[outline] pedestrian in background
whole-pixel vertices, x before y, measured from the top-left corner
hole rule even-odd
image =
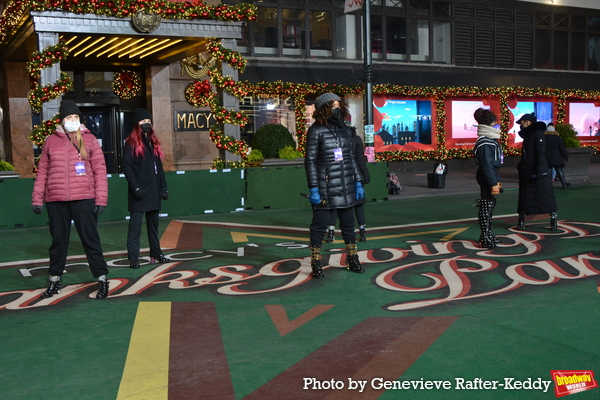
[[[525,216],[536,214],[550,214],[551,230],[557,230],[557,206],[545,154],[546,150],[545,132],[547,125],[543,122],[538,122],[536,116],[532,113],[523,115],[517,122],[522,127],[518,133],[523,140],[521,159],[517,167],[519,175],[518,223],[517,227],[520,231],[525,229]]]
[[[40,158],[32,196],[33,211],[37,214],[41,214],[45,203],[49,220],[49,228],[52,238],[52,243],[49,252],[50,262],[49,269],[50,281],[46,290],[40,297],[48,298],[61,293],[62,287],[61,277],[65,269],[72,221],[81,240],[92,274],[98,281],[97,299],[107,298],[109,292],[108,271],[97,229],[98,217],[107,207],[108,190],[107,173],[103,152],[96,138],[81,122],[81,111],[72,100],[62,100],[59,110],[61,122],[57,127],[55,132],[46,139]]]
[[[478,222],[480,227],[481,233],[479,240],[480,246],[486,248],[495,248],[498,242],[492,231],[492,221],[493,213],[496,203],[496,196],[500,193],[502,186],[500,178],[500,170],[504,160],[504,156],[499,141],[501,135],[501,131],[493,127],[497,123],[497,119],[494,113],[488,109],[479,108],[474,112],[474,117],[478,124],[477,129],[478,138],[475,144],[474,149],[475,160],[478,166],[476,174],[476,180],[480,187],[480,199],[476,202],[479,209],[478,216]]]
[[[122,169],[128,182],[128,208],[130,212],[127,240],[127,246],[130,268],[136,269],[140,267],[139,261],[142,220],[145,212],[147,232],[150,250],[150,262],[166,263],[170,261],[162,252],[158,236],[159,214],[161,207],[161,200],[168,200],[168,192],[162,164],[163,154],[160,141],[156,135],[152,125],[152,116],[146,109],[138,108],[134,114],[135,126],[125,142],[123,154]]]
[[[546,146],[545,154],[548,165],[551,172],[555,172],[556,175],[560,181],[563,189],[567,189],[571,184],[566,182],[563,170],[565,164],[568,160],[569,156],[563,141],[559,134],[555,129],[554,125],[551,122],[547,127],[545,132]],[[552,175],[552,179],[554,179],[554,173]]]
[[[357,164],[351,132],[345,121],[348,115],[348,107],[335,93],[325,93],[317,98],[313,115],[315,122],[307,131],[305,165],[313,212],[312,222],[310,226],[310,240],[312,276],[317,279],[324,278],[321,263],[321,247],[333,210],[337,211],[343,238],[346,244],[347,256],[347,270],[359,273],[365,272],[358,258],[354,225],[354,207],[357,200],[365,197],[361,174]]]
[[[364,186],[370,182],[370,174],[365,160],[364,149],[364,145],[361,138],[357,135],[355,127],[349,126],[350,130],[351,130],[355,156],[357,164],[361,173]],[[363,242],[366,241],[366,221],[364,207],[366,203],[366,198],[357,199],[354,209],[356,220],[359,226],[359,241]],[[336,210],[333,210],[330,220],[326,242],[332,243],[335,239],[335,227],[338,216]]]

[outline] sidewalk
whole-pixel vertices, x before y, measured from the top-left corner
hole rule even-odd
[[[405,173],[397,175],[403,190],[397,195],[389,195],[388,200],[426,197],[443,196],[456,194],[475,193],[479,193],[479,186],[476,181],[475,177],[476,169],[470,170],[449,171],[446,177],[445,188],[427,188],[427,173]],[[518,189],[518,177],[516,168],[511,167],[501,169],[502,182],[504,190]],[[600,184],[600,163],[591,163],[589,171],[590,180],[569,182],[574,186],[581,185]],[[555,190],[562,190],[560,183],[557,179],[554,185]]]

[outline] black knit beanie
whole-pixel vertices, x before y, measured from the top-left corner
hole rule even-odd
[[[70,115],[77,114],[80,118],[81,120],[81,112],[79,108],[75,103],[73,100],[62,100],[59,109],[60,116],[61,122],[65,118]]]
[[[139,108],[135,110],[134,115],[134,124],[136,124],[145,119],[149,119],[152,120],[152,116],[151,115],[147,110],[142,108]]]

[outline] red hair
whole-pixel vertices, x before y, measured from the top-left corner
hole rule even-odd
[[[138,122],[126,140],[126,143],[130,145],[132,149],[133,157],[144,157],[144,143],[142,137],[145,133],[141,129]],[[162,160],[164,156],[163,152],[161,148],[161,144],[154,132],[153,128],[152,126],[147,136],[154,149],[154,156]]]

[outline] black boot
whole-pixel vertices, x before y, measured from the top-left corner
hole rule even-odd
[[[129,262],[130,264],[130,268],[135,269],[136,269],[140,268],[140,264],[139,264],[138,260],[131,260],[130,258]]]
[[[493,213],[497,201],[495,197],[491,200],[487,200],[492,203],[490,203],[490,213],[489,218],[490,220],[489,225],[490,237],[494,244],[498,244],[501,242],[494,235],[492,227]]]
[[[327,237],[325,241],[325,242],[330,243],[334,242],[335,238],[335,226],[331,226],[331,224],[328,229]]]
[[[481,233],[479,240],[479,245],[483,248],[495,248],[496,246],[495,240],[491,234],[491,210],[492,200],[480,199],[477,202],[479,208],[478,217],[478,223],[480,227]]]
[[[356,243],[346,243],[347,255],[347,270],[358,273],[364,273],[365,271],[360,263],[357,252],[357,247]]]
[[[564,173],[562,168],[555,168],[557,177],[558,177],[562,185],[563,189],[567,189],[571,184],[566,182],[566,180],[564,176]]]
[[[550,214],[550,230],[554,231],[558,230],[557,219],[557,212],[553,212],[551,213]]]
[[[46,290],[41,296],[42,299],[53,297],[54,294],[60,294],[62,289],[61,277],[59,276],[50,276],[50,279],[49,284]]]
[[[523,213],[519,213],[517,228],[519,230],[525,230],[525,214]]]
[[[96,296],[96,299],[103,299],[107,297],[109,293],[109,281],[107,280],[105,275],[104,275],[99,278],[98,279],[98,288]]]
[[[171,260],[161,254],[157,257],[151,257],[150,264],[159,263],[161,264],[171,262]]]
[[[311,253],[311,270],[312,268],[311,276],[316,279],[324,279],[324,274],[322,270],[321,263],[321,247],[312,246],[310,247]]]
[[[364,225],[360,225],[359,228],[359,239],[357,239],[361,242],[365,242],[367,240],[366,237],[366,226]]]

